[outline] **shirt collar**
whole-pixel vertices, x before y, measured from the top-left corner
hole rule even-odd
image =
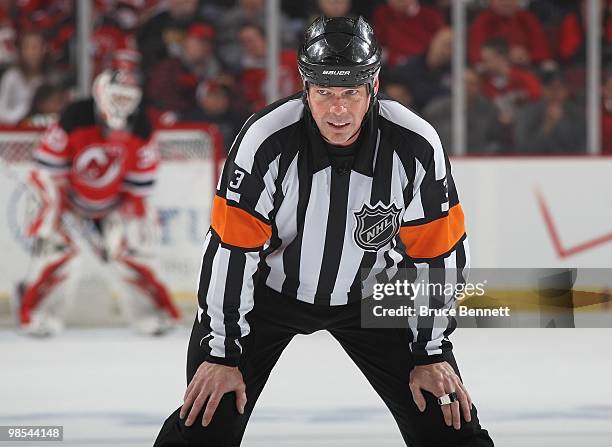
[[[374,165],[374,157],[377,152],[378,138],[378,116],[379,106],[378,101],[374,101],[367,113],[362,124],[361,132],[358,138],[352,170],[366,176],[373,177]],[[307,105],[305,107],[305,122],[310,150],[312,157],[312,174],[331,166],[331,164],[325,142],[313,118]]]

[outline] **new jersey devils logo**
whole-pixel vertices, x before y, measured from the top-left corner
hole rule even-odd
[[[360,211],[354,213],[356,224],[354,232],[354,240],[359,247],[366,251],[377,251],[391,241],[399,230],[401,209],[393,203],[389,205],[385,205],[381,202],[379,202],[373,207],[365,203]]]
[[[121,175],[123,160],[121,148],[113,146],[91,146],[84,149],[76,158],[74,164],[74,168],[79,180],[89,186],[97,188],[102,188],[114,182]]]

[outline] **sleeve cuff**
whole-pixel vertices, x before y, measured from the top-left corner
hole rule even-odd
[[[443,349],[441,354],[427,355],[427,352],[423,350],[419,350],[412,353],[414,362],[416,366],[426,365],[438,363],[446,361],[448,362],[452,362],[454,357],[453,352],[452,345],[444,348]]]
[[[414,360],[414,364],[417,366],[433,364],[442,362],[447,360],[443,354],[438,354],[429,356],[425,354],[426,355],[418,355],[420,356],[413,355]]]
[[[211,363],[223,365],[233,367],[237,367],[239,363],[239,358],[228,358],[218,357],[210,355],[206,355],[205,360],[206,362]]]

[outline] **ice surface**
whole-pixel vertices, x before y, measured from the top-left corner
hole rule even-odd
[[[93,330],[70,330],[52,340],[31,340],[8,330],[0,331],[0,425],[64,425],[65,446],[150,446],[166,416],[179,406],[185,387],[184,367],[188,332],[185,328],[163,338],[151,339],[134,335],[126,329],[97,329]],[[454,334],[455,351],[465,382],[479,410],[481,421],[500,447],[541,447],[554,446],[609,447],[612,443],[612,330],[592,329],[462,329]],[[294,339],[276,367],[254,413],[243,443],[245,447],[366,446],[387,447],[403,445],[393,420],[370,387],[337,344],[326,332]],[[3,443],[2,446],[55,445],[47,443]]]

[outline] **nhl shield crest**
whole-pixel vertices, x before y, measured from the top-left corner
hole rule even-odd
[[[387,205],[379,202],[373,207],[368,204],[364,204],[360,211],[353,213],[356,223],[354,231],[354,240],[359,247],[366,251],[376,251],[388,243],[397,233],[399,229],[401,209],[394,203]]]

